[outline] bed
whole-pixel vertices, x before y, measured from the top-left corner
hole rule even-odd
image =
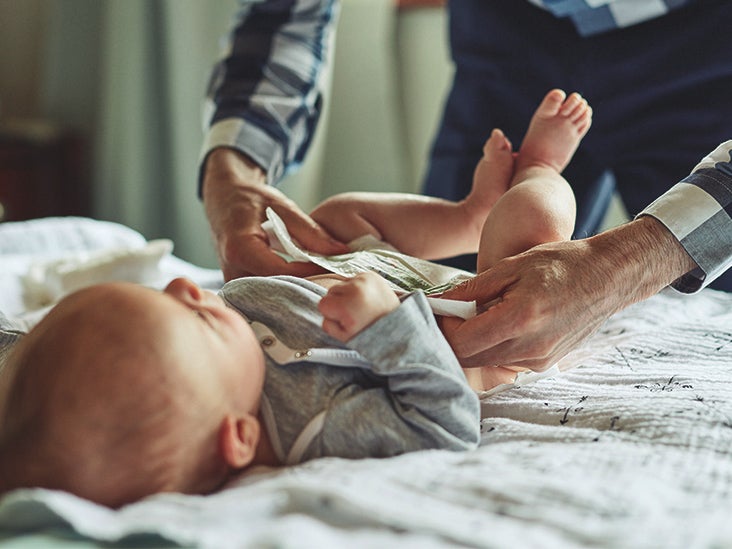
[[[18,490],[0,499],[0,542],[13,547],[86,547],[95,545],[133,547],[419,547],[732,547],[732,295],[708,290],[686,297],[667,290],[614,316],[582,347],[561,361],[561,373],[482,399],[482,445],[474,452],[423,451],[388,459],[349,460],[329,458],[282,469],[257,469],[235,479],[221,491],[207,496],[158,495],[114,511],[58,491]],[[219,271],[197,267],[176,257],[164,243],[150,243],[132,229],[111,223],[79,218],[51,218],[27,222],[0,224],[0,311],[19,317],[44,304],[41,286],[60,272],[58,265],[115,264],[104,276],[135,277],[135,270],[145,270],[143,283],[161,287],[174,276],[184,275],[213,290],[223,282]],[[98,270],[85,272],[89,281]]]

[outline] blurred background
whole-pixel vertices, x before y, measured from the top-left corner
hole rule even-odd
[[[233,0],[0,0],[0,218],[12,220],[49,215],[80,214],[127,224],[150,239],[164,237],[176,242],[175,255],[203,266],[217,267],[203,208],[196,195],[199,150],[202,140],[201,105],[210,70],[218,57],[238,6]],[[342,2],[326,107],[313,147],[302,169],[280,187],[307,211],[325,196],[348,190],[418,191],[452,70],[446,44],[447,16],[439,0],[349,0]]]
[[[127,224],[150,238],[173,238],[177,255],[203,266],[217,266],[208,229],[196,191],[199,151],[202,140],[201,105],[210,69],[217,58],[238,6],[231,0],[0,0],[0,127],[3,133],[2,146],[15,154],[0,156],[0,167],[12,172],[1,185],[22,187],[4,192],[11,197],[5,207],[5,219],[50,214],[80,213]],[[344,190],[416,190],[451,71],[445,47],[445,15],[442,8],[399,9],[392,0],[350,0],[342,3],[331,86],[314,147],[301,171],[284,183],[283,189],[307,210],[327,195]],[[19,141],[26,150],[22,156],[18,150]]]

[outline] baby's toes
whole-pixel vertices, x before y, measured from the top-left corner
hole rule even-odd
[[[569,95],[563,104],[560,110],[560,114],[566,117],[573,118],[575,113],[581,106],[584,100],[578,92],[574,92]]]

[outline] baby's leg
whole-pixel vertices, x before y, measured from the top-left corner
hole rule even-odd
[[[576,211],[574,196],[571,188],[558,173],[553,176],[546,175],[510,188],[496,204],[484,223],[478,254],[477,271],[482,272],[494,265],[503,258],[518,254],[542,243],[553,242],[569,239],[573,231]]]
[[[500,129],[493,129],[483,148],[483,156],[475,167],[471,191],[465,200],[466,207],[470,210],[472,215],[480,220],[481,225],[495,204],[508,189],[514,176],[515,162],[511,144]]]
[[[576,206],[572,189],[559,173],[567,164],[591,124],[591,109],[577,93],[568,97],[560,90],[551,90],[543,100],[533,117],[516,160],[516,170],[509,189],[500,198],[487,217],[482,232],[479,250],[477,268],[478,272],[488,269],[502,258],[520,253],[538,244],[569,239],[573,231],[576,212]]]
[[[513,173],[514,159],[510,144],[500,130],[495,130],[484,146],[484,155],[476,168],[472,191],[465,200],[458,202],[414,194],[353,192],[336,195],[327,199],[311,212],[311,217],[339,240],[347,242],[365,234],[370,234],[389,243],[404,253],[424,259],[436,259],[477,251],[484,222],[489,211],[508,187]]]
[[[463,372],[471,388],[478,392],[488,391],[499,385],[513,383],[520,369],[513,369],[506,367],[494,366],[488,366],[484,367],[463,368]]]
[[[335,195],[320,203],[310,214],[312,218],[338,240],[346,243],[367,234],[390,244],[403,253],[424,259],[432,259],[476,251],[480,238],[481,224],[470,224],[463,212],[462,204],[434,197],[403,193],[349,192]]]
[[[502,259],[523,252],[538,244],[569,239],[573,231],[575,218],[575,204],[573,192],[565,180],[556,171],[526,180],[510,188],[498,201],[488,216],[484,225],[478,256],[477,266],[478,272],[485,271]],[[464,369],[468,381],[472,388],[478,391],[488,390],[500,384],[513,382],[519,370],[496,366],[487,366],[476,368]]]

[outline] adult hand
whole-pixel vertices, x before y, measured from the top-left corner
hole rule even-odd
[[[695,264],[669,232],[654,218],[642,217],[635,221],[588,239],[540,245],[519,255],[504,259],[488,270],[445,294],[445,298],[473,300],[488,309],[467,321],[447,317],[442,320],[443,331],[465,368],[492,365],[525,367],[537,371],[547,369],[597,330],[610,315],[633,303],[651,296],[680,276],[694,268]]]
[[[323,272],[321,268],[313,264],[298,262],[289,263],[271,250],[267,236],[261,227],[266,218],[265,211],[269,206],[281,217],[294,239],[307,250],[326,255],[333,255],[348,252],[347,246],[335,240],[321,227],[280,191],[268,185],[263,170],[240,152],[227,148],[217,148],[207,158],[202,191],[206,214],[214,236],[221,268],[226,280],[244,276],[259,275],[263,276],[279,274],[303,277]]]

